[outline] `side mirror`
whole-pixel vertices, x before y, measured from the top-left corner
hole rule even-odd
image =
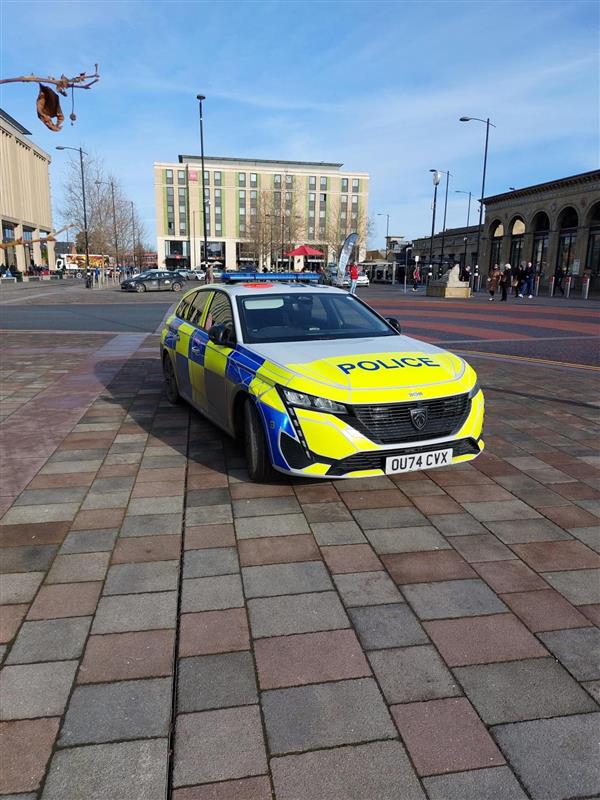
[[[235,339],[232,329],[228,326],[223,324],[218,324],[211,327],[208,332],[208,336],[210,341],[220,346],[225,346],[234,343]]]
[[[385,318],[389,325],[393,328],[399,333],[401,333],[401,325],[398,319],[394,317],[387,317]]]

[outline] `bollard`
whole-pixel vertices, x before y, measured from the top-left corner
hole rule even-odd
[[[584,275],[582,279],[582,298],[586,300],[588,299],[589,294],[590,276]]]
[[[570,275],[568,275],[565,280],[566,284],[566,288],[565,297],[569,299],[571,286],[572,279]]]
[[[406,271],[405,269],[404,278],[404,294],[408,293],[407,292],[407,278]]]
[[[534,295],[536,298],[539,294],[540,280],[540,276],[539,274],[535,276],[534,291]]]
[[[550,275],[548,283],[549,295],[550,297],[554,296],[554,291],[555,277]]]

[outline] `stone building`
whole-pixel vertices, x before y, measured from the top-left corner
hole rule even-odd
[[[52,231],[49,173],[50,156],[29,139],[30,132],[8,114],[0,109],[0,210],[3,243],[10,243],[16,240],[22,240],[22,244],[0,249],[0,267],[26,272],[32,265],[55,268],[54,243],[41,244],[39,240]]]
[[[484,198],[486,212],[481,245],[480,271],[486,273],[492,265],[509,263],[513,266],[530,261],[534,264],[544,285],[560,266],[565,273],[573,276],[573,288],[580,288],[582,275],[589,275],[591,280],[590,290],[600,291],[600,169]]]
[[[433,236],[433,255],[431,259],[434,277],[458,263],[462,268],[467,264],[474,268],[477,258],[477,239],[478,225],[446,229],[443,235],[439,233]],[[423,269],[429,266],[430,258],[431,237],[421,237],[413,240],[412,261],[416,255]]]

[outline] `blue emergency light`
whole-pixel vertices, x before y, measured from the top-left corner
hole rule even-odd
[[[317,283],[320,277],[318,273],[310,272],[290,272],[265,273],[259,272],[227,272],[223,274],[221,279],[223,283],[227,283],[270,282],[294,282]]]

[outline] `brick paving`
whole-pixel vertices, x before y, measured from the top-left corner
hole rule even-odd
[[[600,723],[600,473],[597,376],[590,371],[481,359],[476,364],[487,395],[486,452],[474,462],[450,469],[357,481],[248,483],[239,449],[188,407],[169,407],[162,392],[156,337],[140,335],[61,336],[55,345],[22,333],[3,348],[2,390],[1,609],[0,797],[43,800],[349,800],[567,800],[600,794],[600,769],[593,746]]]

